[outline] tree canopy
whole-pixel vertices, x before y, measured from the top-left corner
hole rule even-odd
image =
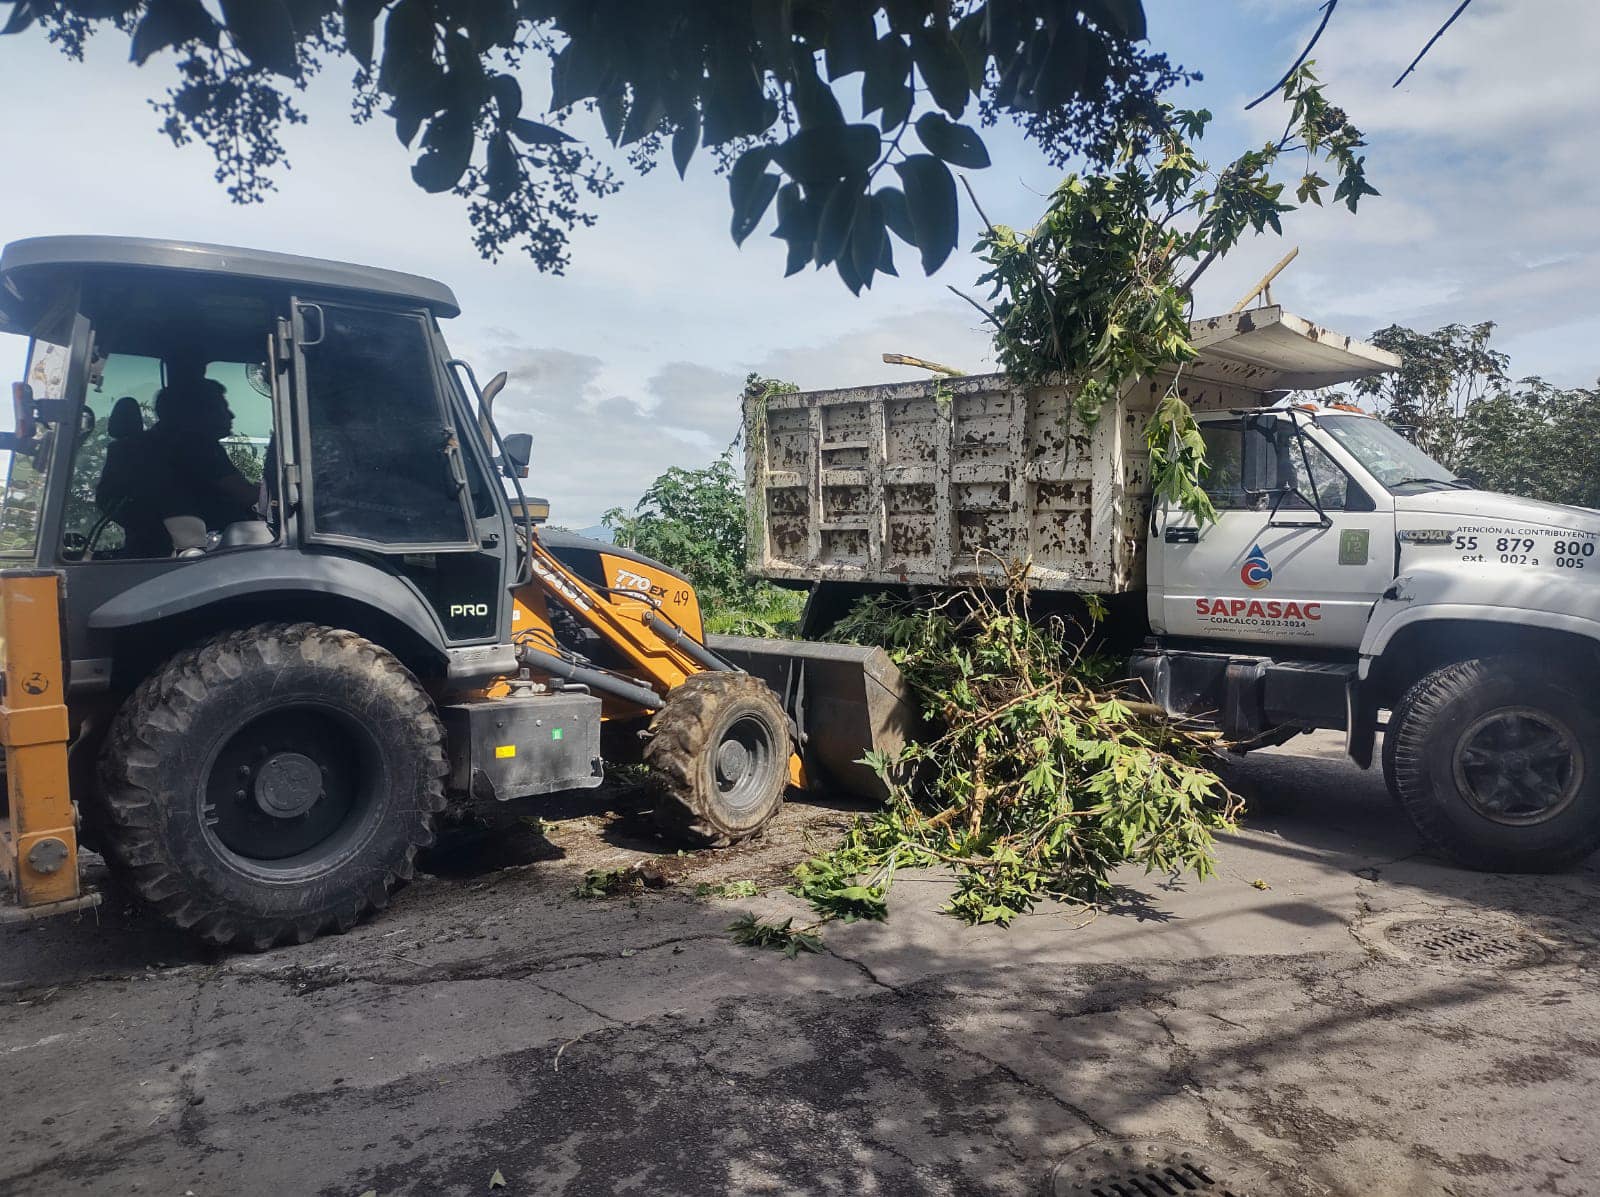
[[[357,120],[388,118],[402,144],[418,149],[412,177],[427,192],[453,192],[466,200],[477,249],[489,259],[516,245],[546,271],[566,267],[570,231],[594,221],[592,203],[620,185],[610,164],[567,126],[584,113],[596,114],[605,140],[641,172],[666,153],[681,175],[702,149],[728,174],[732,238],[741,243],[776,209],[775,235],[788,244],[788,272],[830,266],[853,292],[896,270],[893,241],[915,248],[924,271],[935,271],[958,243],[955,169],[981,169],[990,163],[983,130],[1010,121],[1056,166],[1080,155],[1104,162],[1129,119],[1150,120],[1160,92],[1187,76],[1163,55],[1141,45],[1147,32],[1141,0],[570,0],[215,0],[220,21],[201,0],[0,0],[1,34],[35,32],[78,59],[96,31],[126,38],[134,63],[174,57],[177,71],[159,108],[164,130],[176,143],[201,142],[216,156],[218,178],[239,203],[261,201],[285,160],[282,129],[306,120],[298,94],[318,71],[337,64],[353,69]]]

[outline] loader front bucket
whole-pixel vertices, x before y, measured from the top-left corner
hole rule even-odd
[[[916,706],[908,684],[883,649],[875,647],[722,635],[707,636],[706,646],[733,664],[762,679],[779,695],[801,734],[807,771],[816,780],[865,799],[880,801],[887,797],[887,787],[871,768],[859,763],[869,750],[893,757],[913,735],[918,721]]]

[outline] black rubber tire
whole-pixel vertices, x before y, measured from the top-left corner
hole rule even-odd
[[[348,631],[305,623],[260,626],[220,636],[174,656],[127,698],[113,723],[101,759],[101,815],[108,861],[130,891],[168,922],[213,944],[262,951],[284,941],[306,942],[327,931],[346,931],[370,911],[385,906],[392,888],[412,876],[416,850],[433,843],[433,816],[444,808],[447,765],[443,728],[430,698],[412,674],[388,651]],[[348,731],[356,797],[334,831],[289,864],[253,861],[229,849],[204,817],[211,769],[240,733],[266,718],[298,710]],[[329,732],[326,745],[343,743]]]
[[[692,676],[668,695],[665,705],[653,716],[643,758],[654,772],[658,792],[655,811],[656,826],[669,835],[699,846],[724,847],[758,834],[777,813],[785,799],[791,743],[788,722],[777,696],[761,679],[743,673],[710,671]],[[736,729],[743,735],[756,734],[764,738],[770,751],[754,765],[749,786],[738,803],[731,802],[719,780],[717,758],[720,747]]]
[[[1591,689],[1563,672],[1515,658],[1499,657],[1463,661],[1433,671],[1414,684],[1392,711],[1383,746],[1383,771],[1392,793],[1428,843],[1459,863],[1479,870],[1516,873],[1554,872],[1572,867],[1600,848],[1600,714]],[[1567,729],[1577,749],[1580,780],[1568,804],[1542,822],[1514,825],[1496,822],[1474,808],[1463,792],[1454,767],[1460,739],[1484,716],[1508,707],[1530,708]]]

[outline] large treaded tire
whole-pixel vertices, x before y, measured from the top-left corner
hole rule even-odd
[[[1420,833],[1431,845],[1467,867],[1496,872],[1554,872],[1573,866],[1600,848],[1600,712],[1591,689],[1560,669],[1542,668],[1515,657],[1472,659],[1435,670],[1413,684],[1392,711],[1383,746],[1383,772],[1393,794]],[[1550,726],[1564,729],[1576,751],[1577,782],[1569,800],[1542,821],[1514,824],[1495,821],[1476,809],[1462,788],[1458,754],[1471,731],[1502,711],[1528,710]]]
[[[652,717],[643,760],[654,770],[657,786],[656,823],[663,832],[698,846],[729,846],[759,833],[781,808],[787,787],[790,740],[788,721],[776,694],[759,678],[743,673],[715,671],[694,675],[668,694],[665,705]],[[719,769],[719,752],[730,739],[746,743],[758,741],[766,747],[744,753],[747,772],[734,784]]]
[[[431,700],[413,675],[389,652],[349,631],[303,623],[260,626],[220,636],[174,656],[126,699],[113,724],[101,757],[102,811],[108,861],[127,887],[162,918],[214,945],[264,950],[284,941],[306,942],[328,930],[346,931],[370,911],[385,906],[392,888],[412,876],[416,850],[433,843],[432,817],[445,806],[444,779],[447,769],[443,729]],[[325,764],[351,778],[348,807],[325,838],[288,858],[256,860],[227,846],[220,837],[213,777],[232,776],[224,768],[225,755],[267,720],[309,718]],[[312,809],[330,797],[320,781]]]

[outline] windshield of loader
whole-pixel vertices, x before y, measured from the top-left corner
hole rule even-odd
[[[0,498],[0,558],[12,561],[34,558],[55,428],[42,424],[32,447],[3,455],[6,481],[4,493]],[[31,388],[35,400],[64,398],[70,350],[68,346],[37,338],[31,344],[24,379]]]

